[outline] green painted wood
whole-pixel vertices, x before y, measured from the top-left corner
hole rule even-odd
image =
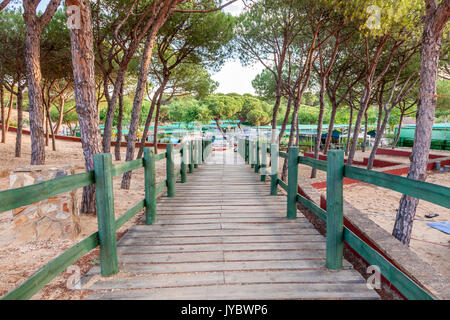
[[[322,160],[319,160],[307,157],[301,156],[299,156],[298,163],[301,164],[307,165],[311,167],[315,168],[322,171],[326,171],[327,169],[327,162]]]
[[[166,181],[162,181],[161,183],[156,186],[156,195],[157,195],[167,187]]]
[[[368,262],[369,265],[377,265],[380,269],[380,273],[400,291],[407,299],[416,300],[431,300],[436,299],[435,297],[417,284],[411,279],[398,269],[372,248],[352,232],[345,227],[344,229],[343,236],[344,241],[364,259]]]
[[[155,161],[159,161],[165,159],[166,157],[166,152],[162,153],[155,155]]]
[[[260,171],[260,143],[258,139],[255,143],[255,163],[254,170],[255,168],[255,173],[259,173]]]
[[[115,224],[116,226],[116,230],[117,230],[138,213],[142,210],[146,208],[145,205],[146,201],[147,200],[143,199],[130,209],[125,212],[122,216],[117,219]]]
[[[326,223],[327,227],[326,238],[327,243],[326,250],[326,267],[333,270],[338,270],[342,269],[343,253],[343,231],[344,227],[343,222],[343,190],[344,168],[344,152],[341,150],[329,150],[327,157],[327,208]]]
[[[199,141],[197,139],[193,141],[194,149],[194,155],[193,153],[194,161],[194,168],[198,168],[198,143]]]
[[[104,276],[110,276],[118,272],[118,265],[116,239],[116,233],[114,209],[114,199],[112,175],[112,159],[111,154],[96,154],[94,156],[95,188],[98,224],[100,247],[100,252],[101,274]]]
[[[271,195],[277,195],[278,176],[278,153],[279,147],[278,149],[278,144],[271,144],[270,148],[271,168],[272,172],[271,173]]]
[[[301,195],[299,194],[297,194],[297,201],[303,205],[312,212],[318,217],[323,220],[326,221],[326,215],[327,215],[326,211],[321,208],[314,203],[314,202],[307,199]]]
[[[288,190],[288,184],[286,184],[283,180],[279,179],[277,179],[277,183],[281,188],[287,192]]]
[[[186,163],[188,162],[188,157],[187,144],[185,143],[182,144],[181,162],[180,166],[181,178],[181,183],[185,183],[187,180],[187,167]]]
[[[201,139],[199,140],[198,141],[198,163],[200,166],[203,162],[203,140]]]
[[[287,193],[288,191],[287,200],[287,219],[295,219],[297,216],[297,201],[298,175],[298,159],[299,147],[290,147],[288,155],[288,184]]]
[[[145,216],[146,224],[149,225],[156,222],[156,177],[155,162],[156,164],[155,155],[152,149],[148,148],[144,148],[144,160],[145,168],[144,172],[145,182]]]
[[[95,179],[94,172],[87,172],[83,173],[56,178],[51,180],[19,188],[5,190],[0,192],[0,213],[6,211],[47,199],[56,195],[95,183]]]
[[[135,159],[137,160],[128,161],[124,163],[118,164],[112,167],[112,175],[113,177],[119,175],[120,175],[126,172],[138,169],[144,167],[144,160],[142,159]]]
[[[189,143],[189,160],[190,158],[189,165],[189,173],[193,173],[194,171],[194,144],[192,140],[190,140]]]
[[[247,139],[245,139],[245,162],[248,163],[249,163],[249,151],[250,153],[249,148],[250,148],[249,144],[249,140]]]
[[[265,172],[266,174],[267,160],[267,144],[263,142],[262,144],[261,142],[261,166],[260,164],[261,170],[261,176],[260,180],[263,182],[267,181],[266,180],[266,177]]]
[[[43,287],[80,258],[99,245],[99,241],[98,232],[95,232],[72,247],[59,256],[48,263],[40,269],[20,285],[2,297],[2,300],[23,300],[31,298],[35,294]]]
[[[348,178],[368,183],[400,192],[409,196],[417,198],[437,204],[446,208],[450,208],[450,188],[422,181],[415,180],[395,175],[363,169],[346,165],[344,166],[344,176]]]
[[[175,197],[176,193],[175,184],[176,180],[174,172],[174,161],[173,148],[174,148],[173,144],[168,144],[167,147],[166,151],[167,155],[166,164],[166,173],[167,191],[168,197]]]
[[[284,152],[279,151],[278,153],[279,157],[283,158],[288,159],[288,154]]]

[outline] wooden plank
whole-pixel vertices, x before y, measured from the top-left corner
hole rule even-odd
[[[167,196],[170,197],[174,197],[176,196],[176,192],[175,183],[176,182],[174,172],[174,157],[173,150],[174,152],[173,144],[169,144],[167,145],[166,154],[166,174],[167,192]]]
[[[146,210],[145,215],[145,221],[147,225],[151,225],[157,221],[156,200],[157,193],[156,180],[156,175],[155,164],[156,166],[155,156],[152,149],[146,148],[144,151],[144,157],[145,169],[144,173],[145,185],[145,206]]]
[[[112,167],[112,175],[113,177],[124,173],[130,171],[145,167],[144,166],[143,159],[135,159],[137,160],[128,161],[123,163],[117,164]]]
[[[220,251],[214,252],[213,250],[208,252],[196,252],[192,253],[188,252],[170,253],[161,253],[139,254],[124,254],[119,256],[119,262],[122,263],[185,263],[196,262],[219,261],[224,261],[224,253]]]
[[[241,261],[219,262],[178,263],[168,264],[167,263],[149,264],[140,264],[128,263],[123,265],[121,269],[124,272],[138,274],[167,274],[176,273],[199,272],[237,271],[252,270],[290,270],[313,269],[320,269],[325,270],[325,259],[319,260],[300,260],[278,261]]]
[[[131,277],[125,277],[117,278],[105,281],[98,281],[88,288],[88,290],[135,289],[165,288],[176,287],[181,287],[201,285],[223,284],[223,272],[212,272],[210,273],[184,274],[175,274],[168,277],[157,275],[151,275]]]
[[[325,221],[326,219],[326,211],[321,208],[314,203],[314,202],[307,199],[301,195],[299,194],[297,194],[297,202],[301,203],[304,206],[312,212],[321,219]]]
[[[47,199],[61,193],[73,190],[93,184],[95,182],[94,171],[61,177],[31,185],[18,188],[0,191],[0,213],[9,210],[19,207],[28,205],[43,200]]]
[[[265,284],[230,285],[226,284],[222,285],[200,286],[152,289],[146,290],[119,290],[111,292],[101,293],[94,293],[88,296],[87,299],[97,300],[102,299],[148,300],[156,299],[169,300],[167,299],[182,300],[248,300],[250,296],[254,300],[264,300],[281,299],[285,300],[312,299],[379,299],[379,296],[372,290],[368,289],[365,284],[272,284],[269,286]]]
[[[288,168],[288,180],[287,193],[288,191],[287,198],[287,219],[295,219],[297,216],[297,201],[298,179],[298,157],[299,147],[289,147]]]
[[[162,160],[166,158],[166,152],[163,153],[155,155],[155,161],[157,161]]]
[[[287,224],[291,222],[287,221],[286,222],[286,218],[280,217],[279,218],[275,217],[252,218],[237,218],[233,217],[216,219],[218,218],[202,218],[198,219],[192,218],[175,218],[179,216],[172,217],[174,218],[161,220],[161,223],[168,224],[198,224],[202,223],[206,224],[211,223],[248,223],[252,224],[273,223],[285,223]]]
[[[306,235],[297,235],[275,236],[262,236],[240,237],[241,238],[226,236],[181,237],[173,238],[157,238],[141,237],[137,238],[129,237],[122,238],[119,244],[120,246],[149,245],[171,245],[178,244],[176,245],[193,244],[212,244],[219,243],[223,244],[244,243],[287,243],[306,242],[323,241],[326,239],[321,235],[312,235],[308,234]]]
[[[271,229],[249,230],[201,230],[178,230],[174,231],[164,230],[165,231],[158,230],[154,230],[153,226],[150,228],[139,228],[144,226],[138,226],[133,227],[127,232],[127,236],[138,237],[170,237],[199,236],[229,236],[242,237],[260,235],[286,235],[309,234],[317,234],[318,232],[313,228],[285,229],[281,230]]]
[[[344,168],[344,152],[341,150],[330,150],[327,155],[327,199],[326,222],[327,259],[327,268],[335,270],[339,270],[342,268],[343,254],[343,230],[344,226],[343,217],[343,190]]]
[[[301,156],[299,156],[298,161],[298,163],[312,167],[322,171],[327,171],[327,162],[322,160],[319,160],[307,157]]]
[[[259,251],[224,251],[223,255],[225,261],[254,261],[277,260],[290,260],[313,259],[319,259],[323,260],[325,257],[325,250],[319,249],[313,250],[281,250]]]
[[[100,247],[100,254],[101,272],[103,276],[110,276],[118,272],[118,263],[116,245],[116,230],[114,208],[114,200],[113,183],[111,170],[112,166],[112,158],[111,154],[94,154],[95,189],[95,193],[97,212],[98,228]]]
[[[345,165],[344,170],[344,176],[348,178],[368,183],[396,191],[420,199],[431,202],[450,209],[450,188],[443,186],[399,176],[381,172],[373,171]]]
[[[285,243],[249,243],[244,246],[241,244],[198,244],[176,245],[154,246],[149,245],[131,246],[124,246],[120,245],[118,248],[118,252],[122,254],[144,253],[181,252],[197,252],[216,251],[220,250],[224,251],[255,250],[308,250],[325,249],[325,241],[313,241],[311,242]]]
[[[358,273],[353,270],[342,270],[338,272],[331,272],[327,270],[293,270],[285,271],[281,270],[279,271],[266,271],[240,272],[228,271],[224,272],[225,283],[229,284],[246,283],[266,283],[270,284],[275,283],[341,283],[356,283],[365,284],[366,282]]]
[[[143,199],[130,209],[126,211],[123,215],[116,220],[115,224],[116,230],[120,228],[122,226],[133,217],[138,213],[145,208],[145,199]]]

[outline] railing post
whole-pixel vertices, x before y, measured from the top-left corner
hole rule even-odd
[[[202,146],[202,150],[201,154],[202,158],[202,162],[204,162],[205,161],[207,156],[206,153],[206,140],[205,140],[202,138],[201,142]]]
[[[249,163],[249,140],[247,139],[245,139],[245,163]]]
[[[198,141],[198,164],[201,165],[203,160],[203,154],[202,156],[203,150],[203,141],[204,140],[200,139]]]
[[[327,187],[326,191],[327,195],[326,246],[326,267],[330,269],[337,270],[342,269],[343,257],[343,190],[344,168],[344,152],[341,150],[330,150],[327,155]]]
[[[102,276],[110,276],[116,274],[118,271],[118,264],[116,238],[115,218],[114,209],[114,199],[112,173],[112,158],[111,154],[95,154],[94,159],[95,189],[99,236],[100,248],[100,256],[101,272]]]
[[[188,158],[189,152],[188,154],[187,146],[185,142],[184,141],[181,145],[181,162],[180,166],[181,176],[181,183],[185,183],[187,179],[187,167],[186,163]]]
[[[190,158],[189,165],[189,173],[193,173],[194,171],[194,149],[193,140],[190,140],[189,143],[189,160]]]
[[[287,219],[295,219],[297,216],[297,201],[298,179],[298,159],[299,147],[290,147],[288,154],[288,184],[287,207]]]
[[[198,139],[195,139],[193,143],[194,147],[194,155],[193,153],[194,161],[194,168],[198,168]]]
[[[254,169],[255,167],[255,173],[259,173],[260,165],[260,144],[259,140],[256,140],[255,145],[255,164]]]
[[[166,176],[167,192],[167,196],[170,197],[175,197],[176,193],[175,188],[175,184],[174,163],[174,156],[173,149],[174,151],[174,146],[173,144],[169,144],[167,145],[166,156]]]
[[[271,147],[271,195],[277,195],[278,191],[277,192],[278,178],[278,156],[279,148],[277,144],[272,144]]]
[[[254,148],[255,150],[255,145],[254,141],[249,141],[249,161],[252,169],[253,168],[255,167],[255,158],[254,160],[255,155]]]
[[[150,148],[144,148],[144,166],[145,188],[145,217],[146,225],[150,225],[156,222],[156,185],[155,162],[155,156],[153,152]]]
[[[260,168],[262,174],[261,175],[261,181],[264,182],[266,181],[266,175],[264,174],[267,166],[267,144],[263,142],[262,144],[261,142],[261,161]]]

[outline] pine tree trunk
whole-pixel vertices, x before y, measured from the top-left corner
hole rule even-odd
[[[26,69],[29,103],[29,115],[31,142],[31,165],[43,165],[45,162],[45,147],[43,123],[44,118],[42,104],[43,106],[43,101],[41,87],[40,47],[41,30],[38,24],[37,17],[35,17],[33,12],[29,13],[25,12],[24,16],[26,21],[26,38],[25,42],[26,46]]]
[[[325,155],[326,155],[330,145],[332,136],[332,131],[333,133],[334,127],[335,118],[337,111],[337,103],[334,101],[332,101],[332,110],[330,118],[329,128],[328,129],[328,133],[324,148],[323,153]]]
[[[289,95],[288,99],[286,111],[282,126],[280,132],[278,141],[278,145],[280,143],[284,135],[288,121],[288,119],[290,114],[292,102],[292,99]]]
[[[317,133],[315,141],[314,152],[314,159],[318,159],[319,157],[320,145],[321,141],[323,121],[325,109],[325,88],[326,84],[325,81],[326,81],[325,77],[321,78],[320,100],[320,106],[318,122],[317,129]],[[311,178],[316,178],[317,174],[317,170],[316,168],[312,168],[311,174]]]
[[[370,99],[371,92],[370,85],[366,85],[366,87],[364,90],[363,96],[361,99],[360,108],[357,116],[352,139],[348,157],[347,164],[350,165],[352,164],[356,151],[358,142],[358,138],[361,127],[362,120],[363,118],[369,103]]]
[[[350,116],[348,128],[347,139],[345,151],[345,156],[348,156],[349,152],[349,147],[351,138],[351,134],[353,118],[353,108],[354,107],[350,106]]]
[[[0,84],[0,98],[1,116],[1,122],[2,132],[1,143],[5,143],[6,141],[6,137],[5,118],[5,114],[4,95],[4,89],[2,84]]]
[[[438,10],[432,6],[438,3],[427,1],[427,13],[422,41],[419,93],[419,100],[416,118],[416,126],[414,142],[411,157],[411,163],[408,178],[411,179],[425,181],[428,160],[431,142],[431,138],[437,100],[437,79],[438,67],[442,43],[442,36],[444,27],[450,16],[450,0],[444,0]],[[403,194],[400,202],[392,235],[404,244],[409,246],[414,218],[419,200]]]
[[[404,116],[405,111],[403,110],[402,109],[399,121],[399,125],[397,133],[392,146],[392,149],[395,149],[399,139],[400,138],[401,128]]]
[[[17,120],[18,118],[17,125],[16,139],[15,150],[15,157],[21,157],[21,147],[22,137],[23,117],[23,88],[19,86],[17,93]]]
[[[368,126],[368,122],[367,109],[366,112],[364,114],[364,134],[362,148],[362,152],[365,152],[366,150],[367,138]]]
[[[288,145],[288,149],[294,145],[294,139],[296,135],[296,125],[294,124],[298,123],[298,111],[300,103],[300,99],[296,98],[294,102],[294,108],[291,123],[291,128]],[[282,171],[281,180],[286,181],[286,177],[288,168],[288,159],[284,159],[283,167]]]
[[[118,116],[117,131],[115,145],[115,160],[120,162],[121,158],[121,147],[122,133],[123,113],[123,106],[124,108],[123,101],[123,83],[121,89],[119,96],[119,109]]]
[[[96,105],[95,82],[95,77],[93,37],[92,23],[90,9],[88,0],[79,0],[81,19],[80,29],[71,29],[70,31],[72,62],[73,67],[76,110],[79,120],[81,135],[82,146],[85,159],[86,170],[90,171],[94,170],[94,155],[100,152],[101,138]],[[81,210],[82,213],[96,213],[95,190],[95,186],[91,185],[83,189],[83,194]]]
[[[390,113],[386,112],[382,122],[379,129],[376,134],[374,145],[371,151],[368,161],[367,169],[370,170],[373,168],[373,163],[375,159],[376,153],[385,130],[389,119]]]
[[[126,155],[126,161],[130,161],[134,159],[134,155],[138,128],[144,92],[147,80],[151,57],[155,39],[156,37],[156,32],[150,32],[147,37],[143,54],[139,73],[137,86],[133,103],[133,107],[128,139]],[[129,189],[130,185],[132,172],[128,172],[124,173],[121,184],[121,189]],[[158,107],[157,113],[158,115],[159,108]]]
[[[9,131],[11,115],[12,115],[13,99],[13,94],[11,91],[10,96],[10,98],[8,104],[8,110],[5,126],[6,134]]]
[[[152,99],[151,107],[147,116],[146,122],[144,128],[143,134],[141,140],[140,147],[138,153],[137,158],[142,158],[143,153],[144,151],[145,143],[148,136],[150,124],[153,117],[153,115],[154,109],[157,103],[157,101],[161,101],[162,95],[162,93],[161,86],[155,93]]]

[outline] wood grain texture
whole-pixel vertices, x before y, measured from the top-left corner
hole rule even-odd
[[[95,290],[87,299],[378,299],[376,292],[367,288],[363,277],[345,260],[342,270],[330,272],[325,266],[326,258],[326,241],[301,213],[297,212],[297,219],[286,219],[286,196],[271,195],[271,185],[261,181],[261,177],[246,165],[243,158],[239,158],[237,164],[223,164],[222,152],[215,152],[182,184],[176,184],[177,196],[173,198],[164,196],[157,202],[158,222],[151,225],[135,225],[118,242],[118,254],[121,273],[111,279],[99,279],[84,289]],[[90,270],[88,276],[99,274],[99,265]],[[248,156],[244,148],[243,157]]]

